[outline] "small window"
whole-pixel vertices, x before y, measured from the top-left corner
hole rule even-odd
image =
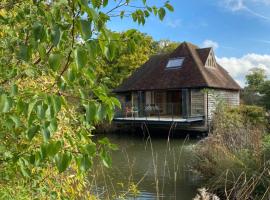
[[[171,58],[173,59],[169,59],[168,64],[167,62],[166,68],[178,68],[182,66],[184,61],[184,58]]]

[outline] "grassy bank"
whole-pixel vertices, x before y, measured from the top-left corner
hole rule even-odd
[[[202,175],[207,181],[206,187],[211,192],[216,194],[222,199],[235,199],[239,200],[258,199],[270,199],[270,193],[269,189],[270,181],[270,136],[268,132],[267,125],[268,124],[264,109],[253,106],[241,106],[238,108],[227,108],[224,106],[220,106],[215,115],[213,121],[210,136],[198,143],[195,149],[196,158],[193,164],[193,169]]]

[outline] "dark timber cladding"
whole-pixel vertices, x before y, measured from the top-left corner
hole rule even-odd
[[[212,114],[215,110],[218,99],[222,100],[230,106],[235,106],[239,105],[239,95],[240,87],[220,65],[216,62],[213,49],[211,48],[201,48],[186,42],[184,42],[171,53],[153,56],[143,65],[139,68],[114,91],[117,95],[122,105],[122,109],[118,111],[113,121],[126,124],[130,123],[134,124],[147,123],[157,125],[170,125],[174,123],[185,129],[194,130],[207,130],[209,123],[212,118]],[[208,89],[204,93],[203,89]]]

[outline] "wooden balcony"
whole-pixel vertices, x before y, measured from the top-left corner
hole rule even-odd
[[[182,107],[182,105],[177,103],[164,103],[162,104],[153,104],[143,105],[139,108],[135,106],[123,105],[121,110],[116,111],[116,114],[114,120],[116,122],[121,122],[126,123],[130,122],[137,123],[144,123],[142,122],[161,124],[170,124],[174,122],[176,123],[185,124],[196,122],[203,122],[204,120],[204,116],[200,115],[192,116],[184,116],[181,111]]]

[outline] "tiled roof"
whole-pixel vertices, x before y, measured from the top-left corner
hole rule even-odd
[[[192,88],[201,88],[205,87],[210,88],[215,88],[236,90],[240,90],[240,87],[233,79],[218,63],[216,67],[211,68],[205,67],[205,63],[212,48],[205,48],[201,49],[191,43],[183,42],[180,46],[175,49],[172,53],[153,56],[143,65],[139,68],[117,88],[113,91],[116,92],[135,91],[144,90],[160,90],[169,89]],[[181,68],[171,69],[167,69],[166,66],[167,63],[170,58],[176,58],[179,57],[185,57],[183,64]]]

